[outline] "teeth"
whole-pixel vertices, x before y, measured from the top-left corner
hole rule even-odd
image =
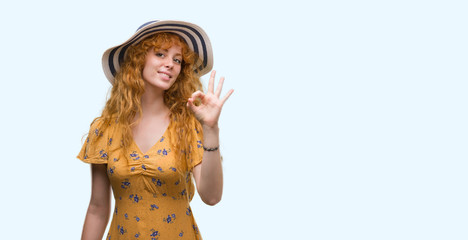
[[[171,77],[169,75],[165,73],[160,73],[165,75],[169,77]]]

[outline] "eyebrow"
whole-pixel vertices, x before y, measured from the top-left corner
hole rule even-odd
[[[158,49],[154,48],[154,51],[164,51],[165,53],[169,52],[167,51],[169,50],[160,48]],[[182,53],[176,53],[175,56],[183,56]]]

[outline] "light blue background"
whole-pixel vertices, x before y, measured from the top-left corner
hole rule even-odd
[[[357,239],[361,240],[468,239],[467,149],[468,7],[465,1],[362,1],[245,1],[45,1],[0,2],[1,56],[0,98],[2,114],[1,127],[2,177],[1,212],[3,221],[1,239],[79,239],[90,195],[90,167],[75,158],[81,147],[81,138],[88,130],[90,122],[101,112],[110,86],[101,70],[101,55],[108,48],[124,41],[144,22],[155,19],[175,19],[193,22],[203,27],[211,39],[215,56],[215,69],[226,78],[225,89],[235,88],[234,93],[224,107],[220,124],[225,174],[225,190],[222,202],[214,207],[205,206],[196,195],[192,207],[204,239],[307,239],[328,240]]]

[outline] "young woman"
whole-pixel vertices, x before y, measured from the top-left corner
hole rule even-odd
[[[83,229],[82,239],[102,239],[110,213],[110,198],[112,189],[115,201],[111,225],[106,239],[202,239],[189,204],[194,194],[194,178],[199,196],[207,205],[214,205],[221,200],[223,184],[222,169],[219,148],[219,134],[218,121],[223,105],[232,93],[232,89],[221,99],[223,77],[215,90],[215,70],[210,77],[207,92],[203,93],[199,77],[211,70],[213,61],[211,46],[206,33],[199,27],[191,23],[176,21],[154,21],[143,24],[130,39],[122,44],[107,50],[103,56],[103,67],[107,78],[112,84],[112,90],[101,116],[93,121],[87,138],[78,156],[80,160],[91,164],[92,178],[92,193]]]

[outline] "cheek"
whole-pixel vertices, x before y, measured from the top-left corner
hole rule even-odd
[[[174,85],[175,82],[179,80],[178,79],[180,76],[180,69],[177,73],[177,76],[174,77],[172,83],[171,81],[171,86]],[[173,73],[176,74],[176,72]]]
[[[142,77],[144,80],[148,80],[146,79],[148,78],[150,73],[149,72],[148,68],[144,67],[142,71]]]
[[[181,72],[181,66],[177,66],[176,70],[175,68],[174,71],[175,69],[174,73],[177,74],[177,78],[180,74]]]

